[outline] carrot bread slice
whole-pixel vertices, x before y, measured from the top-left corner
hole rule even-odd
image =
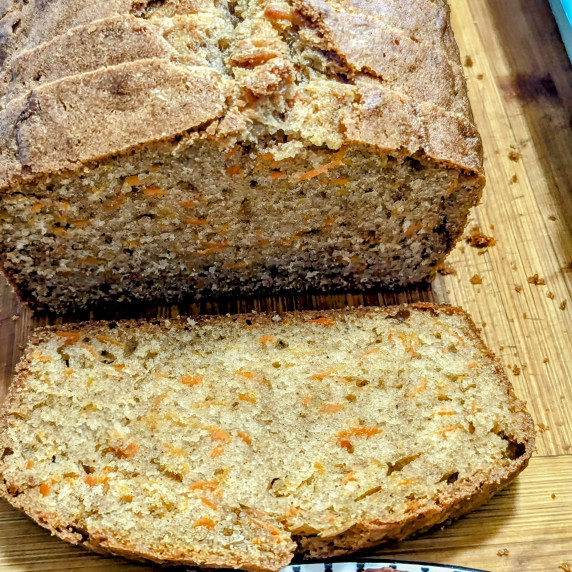
[[[463,231],[470,208],[479,201],[484,183],[481,142],[474,124],[446,0],[93,0],[11,1],[0,13],[0,263],[24,300],[55,312],[113,302],[170,299],[277,291],[396,288],[430,279]]]
[[[412,306],[274,315],[248,315],[155,322],[105,322],[38,329],[31,340],[0,418],[0,495],[61,538],[96,551],[155,561],[272,571],[288,564],[296,552],[308,558],[340,555],[392,539],[401,539],[458,517],[482,503],[511,481],[528,463],[534,444],[533,423],[492,354],[486,349],[469,317],[461,309],[418,304]]]

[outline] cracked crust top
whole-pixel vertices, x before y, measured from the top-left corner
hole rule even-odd
[[[0,124],[0,189],[41,175],[70,170],[135,147],[160,141],[179,144],[181,136],[216,138],[224,146],[238,141],[251,143],[280,131],[305,144],[339,149],[344,144],[366,144],[396,155],[412,155],[453,166],[482,177],[481,142],[472,120],[459,54],[451,31],[447,2],[423,0],[405,3],[395,0],[233,0],[216,3],[212,0],[95,0],[87,5],[81,0],[30,1],[4,0],[0,6],[0,63],[4,64],[0,84],[3,107]]]

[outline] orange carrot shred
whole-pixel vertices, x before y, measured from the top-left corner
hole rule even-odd
[[[193,226],[202,226],[207,225],[207,219],[203,218],[187,218],[186,217],[185,222],[186,223]]]
[[[241,430],[238,431],[238,436],[247,444],[249,445],[252,444],[252,440],[248,435],[248,434]]]
[[[322,372],[311,375],[312,379],[316,379],[320,381],[322,381],[327,377],[335,373],[335,370],[330,370]]]
[[[28,469],[32,469],[35,463],[36,462],[32,459],[29,459],[26,464],[26,468]]]
[[[143,191],[145,195],[150,196],[164,196],[169,194],[170,193],[166,190],[162,189],[156,185],[152,185],[147,187]]]
[[[79,341],[80,335],[78,332],[72,332],[58,331],[57,330],[56,335],[64,339],[65,341],[64,346],[72,345],[78,341]]]
[[[328,413],[334,413],[338,412],[344,408],[346,404],[340,403],[335,403],[331,402],[333,403],[324,403],[320,409],[321,412]]]
[[[201,502],[205,505],[212,509],[212,510],[217,511],[218,509],[217,505],[205,497],[201,497]]]
[[[216,524],[213,520],[207,517],[201,517],[201,518],[197,520],[194,524],[195,528],[200,526],[205,527],[209,529],[214,529]]]
[[[268,343],[272,343],[274,340],[275,339],[271,336],[261,336],[259,340],[262,345],[266,345]]]
[[[108,336],[100,335],[95,335],[96,339],[102,342],[106,342],[111,343],[118,346],[122,346],[124,344],[120,341],[115,339]]]
[[[211,439],[214,441],[221,441],[225,443],[229,443],[233,440],[230,434],[219,427],[215,425],[211,429]]]
[[[52,487],[51,481],[46,481],[40,485],[40,493],[45,497],[49,495],[51,490],[51,485]]]
[[[210,456],[212,458],[216,458],[223,454],[224,450],[225,449],[221,446],[219,445],[212,449]]]
[[[237,164],[231,166],[226,169],[226,173],[229,175],[236,175],[240,174],[244,171],[243,170],[241,166]]]
[[[330,318],[323,317],[321,318],[317,318],[310,320],[310,323],[325,326],[332,326],[336,323]]]
[[[199,374],[196,374],[192,375],[186,375],[182,376],[180,380],[183,384],[191,387],[194,386],[203,381],[203,376]]]
[[[447,432],[455,431],[456,430],[463,429],[462,425],[458,424],[454,424],[456,425],[449,426],[436,431],[436,432],[442,434],[444,437]]]

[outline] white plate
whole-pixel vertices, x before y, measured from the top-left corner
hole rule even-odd
[[[389,560],[385,561],[338,562],[328,563],[320,563],[293,565],[283,568],[281,572],[363,572],[369,569],[374,569],[386,567],[405,572],[486,572],[486,571],[463,567],[425,563],[418,563]]]

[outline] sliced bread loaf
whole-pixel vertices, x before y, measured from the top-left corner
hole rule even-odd
[[[20,294],[29,303],[55,312],[114,303],[260,293],[278,290],[301,291],[394,288],[430,279],[463,231],[470,208],[478,203],[485,182],[480,138],[474,123],[446,0],[216,0],[13,0],[9,9],[0,11],[0,264]]]
[[[310,557],[341,555],[391,539],[401,539],[467,513],[512,480],[527,464],[534,442],[532,422],[494,357],[487,351],[468,315],[457,309],[420,304],[402,307],[283,314],[279,316],[249,315],[156,322],[105,322],[39,329],[29,345],[0,418],[0,495],[59,537],[94,550],[156,561],[274,571],[289,563],[295,552]]]

